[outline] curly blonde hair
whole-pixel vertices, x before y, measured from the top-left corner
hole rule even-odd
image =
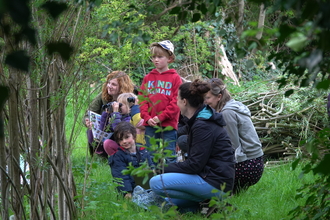
[[[114,71],[109,74],[108,74],[106,82],[103,84],[102,93],[102,99],[107,100],[105,101],[110,102],[115,101],[112,96],[108,94],[107,85],[108,82],[113,79],[117,79],[119,86],[119,94],[125,93],[129,93],[133,92],[134,88],[134,85],[132,81],[128,75],[125,72],[121,71]]]

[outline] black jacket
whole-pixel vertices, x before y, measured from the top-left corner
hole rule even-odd
[[[122,179],[123,183],[123,186],[118,186],[118,190],[122,192],[124,191],[128,192],[132,192],[135,186],[135,182],[133,176],[129,175],[126,175],[122,174],[122,170],[126,170],[130,163],[136,168],[140,167],[144,161],[147,161],[149,166],[151,167],[153,166],[151,158],[148,151],[145,148],[141,147],[137,147],[137,152],[138,153],[134,154],[127,152],[124,148],[120,147],[119,147],[117,152],[113,155],[108,158],[108,165],[109,163],[111,169],[111,173],[114,178],[118,178]]]
[[[165,169],[165,173],[176,173],[197,174],[203,178],[208,183],[218,189],[221,189],[222,184],[226,184],[224,191],[226,192],[233,189],[234,178],[235,174],[234,163],[234,152],[228,135],[224,128],[225,124],[221,113],[217,113],[210,107],[205,105],[198,110],[192,118],[191,117],[187,123],[188,127],[188,143],[189,147],[188,152],[188,158],[182,162],[169,164]]]

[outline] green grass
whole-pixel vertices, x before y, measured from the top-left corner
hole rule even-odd
[[[88,153],[85,133],[85,129],[82,129],[72,153],[72,161],[75,180],[77,187],[77,204],[79,212],[79,219],[137,219],[163,219],[167,218],[159,211],[145,211],[137,206],[133,203],[117,196],[115,189],[116,185],[112,183],[112,179],[107,161],[97,156],[91,158]],[[293,171],[291,169],[291,164],[278,165],[266,166],[262,178],[258,183],[239,195],[229,198],[228,201],[236,208],[235,212],[231,213],[228,219],[270,219],[268,220],[290,219],[288,212],[299,204],[295,199],[296,191],[304,181],[311,181],[314,176],[306,176],[301,179],[299,178],[300,170],[299,168]],[[177,214],[177,217],[168,217],[168,219],[202,219],[202,216],[189,214],[181,215]],[[85,193],[83,190],[85,185]]]
[[[67,136],[69,140],[73,126],[74,130],[71,146],[71,159],[77,194],[76,203],[79,219],[83,220],[124,219],[131,220],[166,219],[179,219],[188,220],[203,219],[203,216],[195,214],[189,214],[167,213],[170,215],[165,215],[159,210],[145,211],[130,201],[124,199],[117,195],[115,190],[116,186],[112,181],[112,179],[107,161],[97,156],[91,158],[87,149],[87,145],[86,128],[82,125],[81,120],[84,114],[80,113],[77,117],[76,124],[74,128],[74,112],[68,105],[66,121]],[[266,166],[262,178],[258,183],[239,195],[228,198],[228,202],[232,204],[235,208],[234,212],[230,213],[227,219],[275,220],[284,219],[290,219],[288,212],[295,207],[305,201],[295,201],[296,190],[306,181],[312,181],[314,176],[308,175],[301,179],[298,177],[301,171],[299,166],[295,171],[291,171],[291,164]]]
[[[235,219],[268,219],[270,220],[289,219],[288,212],[299,204],[295,199],[296,191],[302,184],[305,181],[310,181],[314,178],[311,174],[300,179],[299,176],[301,169],[291,170],[291,164],[287,164],[272,167],[265,167],[263,175],[260,181],[255,185],[251,187],[245,192],[237,196],[230,198],[229,202],[239,209],[237,212],[233,213],[232,217]]]

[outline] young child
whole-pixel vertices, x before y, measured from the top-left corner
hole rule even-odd
[[[112,175],[115,178],[120,178],[123,182],[123,186],[118,186],[119,192],[125,193],[125,198],[131,198],[133,190],[135,186],[135,182],[133,176],[127,175],[122,174],[122,170],[126,170],[130,163],[136,168],[141,166],[144,161],[147,161],[149,166],[152,167],[152,163],[151,158],[148,152],[145,148],[139,146],[135,143],[136,137],[136,129],[131,123],[127,122],[120,122],[115,128],[113,136],[115,140],[120,146],[117,152],[109,157],[108,162],[110,166]]]
[[[147,98],[141,102],[140,105],[141,116],[144,120],[144,126],[146,126],[145,134],[146,146],[151,147],[150,138],[152,137],[157,138],[161,138],[169,143],[165,150],[171,150],[173,155],[175,155],[175,151],[177,135],[178,122],[180,111],[177,105],[178,88],[182,83],[181,79],[175,69],[169,69],[168,65],[175,60],[174,49],[174,45],[168,40],[167,40],[156,43],[152,43],[150,48],[152,61],[156,68],[144,77],[141,87],[141,91],[146,91],[146,95],[141,92],[139,94]],[[171,126],[175,129],[170,131],[165,131],[161,133],[156,133],[157,128],[155,128],[156,125],[163,127]],[[166,158],[168,164],[176,161],[177,160],[174,158]]]
[[[102,127],[102,121],[107,120],[103,118],[108,117],[110,131],[114,132],[113,131],[119,122],[124,121],[130,121],[136,129],[137,135],[136,142],[141,145],[145,145],[144,134],[145,129],[143,125],[143,119],[141,119],[137,96],[132,93],[121,93],[117,99],[119,104],[121,102],[120,113],[115,110],[118,110],[114,107],[114,112],[112,114],[102,113],[101,124]],[[108,155],[113,155],[118,149],[119,145],[112,139],[108,139],[103,142],[104,148]]]

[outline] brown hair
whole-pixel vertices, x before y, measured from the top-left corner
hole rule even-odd
[[[108,73],[107,79],[103,86],[102,91],[102,99],[106,100],[108,102],[115,101],[112,96],[108,94],[107,87],[107,83],[111,80],[116,78],[118,82],[119,88],[119,94],[124,93],[128,93],[133,92],[134,88],[134,85],[130,78],[125,72],[121,71],[114,71],[109,74]]]
[[[222,97],[217,104],[215,111],[220,112],[225,105],[230,99],[231,101],[231,96],[224,83],[221,79],[215,78],[213,78],[209,80],[210,88],[211,88],[210,92],[214,95],[217,96],[222,93]]]
[[[172,58],[172,63],[175,59],[175,54],[168,50],[166,50],[157,43],[152,43],[150,47],[150,51],[151,55],[156,55],[165,56],[169,59],[170,58]]]
[[[113,135],[115,140],[117,143],[121,140],[128,134],[132,134],[135,141],[137,133],[136,130],[136,129],[131,123],[126,121],[122,121],[115,127]]]
[[[191,106],[195,108],[198,108],[204,104],[204,97],[206,93],[210,90],[209,84],[198,79],[197,79],[192,82],[188,82],[181,84],[179,88],[179,92],[181,99],[186,99],[190,105]]]

